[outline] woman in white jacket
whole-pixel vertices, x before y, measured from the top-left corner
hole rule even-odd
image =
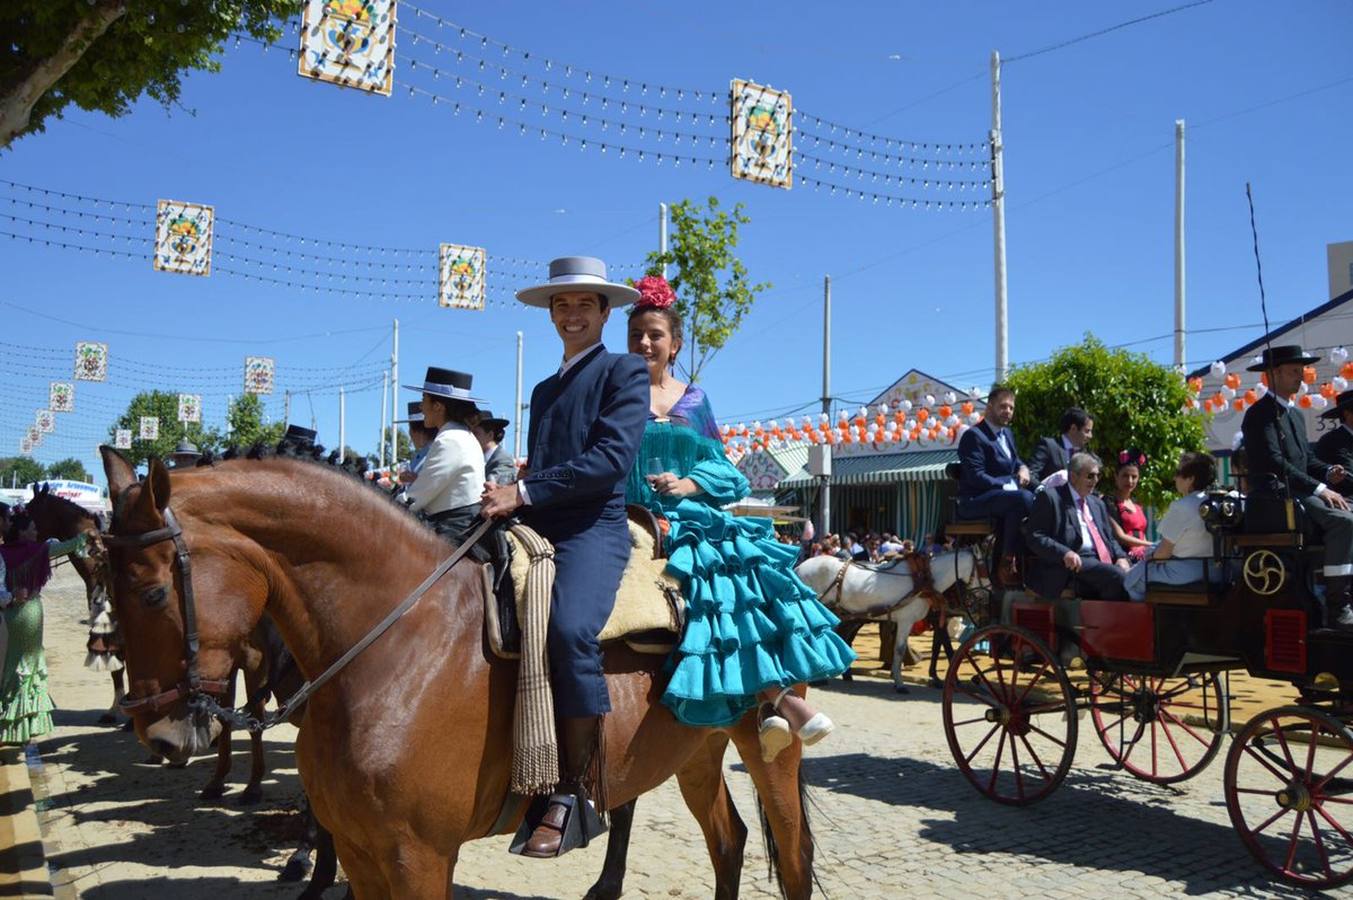
[[[479,513],[479,502],[485,482],[483,450],[469,428],[477,413],[476,399],[471,396],[472,376],[466,373],[429,366],[423,386],[405,386],[422,392],[422,410],[425,426],[437,430],[414,480],[405,487],[405,495],[411,509],[424,515],[440,533],[456,538],[470,528]]]

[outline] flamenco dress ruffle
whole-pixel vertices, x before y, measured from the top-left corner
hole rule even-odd
[[[23,603],[12,604],[3,611],[8,633],[7,655],[0,673],[0,744],[23,744],[52,730],[51,713],[54,707],[48,693],[48,671],[42,647],[43,625],[42,599],[35,597]]]
[[[643,477],[630,477],[630,502],[640,502],[670,521],[667,570],[680,582],[688,605],[684,635],[669,662],[669,681],[662,700],[683,723],[699,726],[731,725],[757,705],[759,692],[836,676],[847,669],[856,656],[833,629],[839,621],[793,571],[798,548],[778,543],[769,520],[734,516],[718,507],[747,496],[748,483],[724,455],[721,445],[681,425],[649,423],[640,459],[663,459],[664,469],[692,479],[702,488],[702,494],[681,501],[654,494]]]

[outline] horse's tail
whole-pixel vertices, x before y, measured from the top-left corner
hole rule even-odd
[[[799,844],[804,870],[811,883],[823,890],[813,865],[814,853],[814,843],[809,812],[809,786],[805,778],[801,757],[796,775],[798,790],[798,801],[801,831]],[[776,840],[765,809],[758,792],[754,792],[755,802],[762,833],[769,875],[775,882],[780,895],[787,898],[781,868],[781,851]]]

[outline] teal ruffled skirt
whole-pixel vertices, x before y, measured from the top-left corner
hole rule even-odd
[[[48,674],[43,645],[43,611],[41,599],[35,597],[23,603],[11,605],[4,610],[3,616],[8,635],[6,654],[0,672],[0,744],[21,744],[53,730],[51,713],[54,707],[47,692]]]
[[[769,520],[735,516],[697,501],[661,502],[661,511],[670,520],[668,572],[679,580],[688,605],[687,622],[681,642],[669,662],[670,679],[662,700],[682,723],[712,728],[733,724],[757,705],[759,692],[829,678],[847,670],[856,655],[834,630],[839,621],[793,571],[799,548],[777,542]]]

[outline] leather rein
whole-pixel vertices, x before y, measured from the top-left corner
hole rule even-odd
[[[127,714],[146,706],[155,713],[182,699],[209,714],[229,719],[232,725],[258,733],[281,723],[303,706],[311,695],[331,679],[397,621],[478,542],[494,523],[486,518],[407,596],[348,650],[314,679],[304,683],[281,708],[259,721],[242,710],[224,708],[214,699],[227,693],[231,681],[201,679],[198,669],[199,642],[195,598],[191,574],[191,557],[177,520],[171,509],[162,510],[166,527],[135,535],[103,535],[104,544],[110,547],[142,548],[166,541],[174,542],[178,570],[182,583],[185,679],[169,690],[147,697],[135,698],[128,693],[118,705]]]

